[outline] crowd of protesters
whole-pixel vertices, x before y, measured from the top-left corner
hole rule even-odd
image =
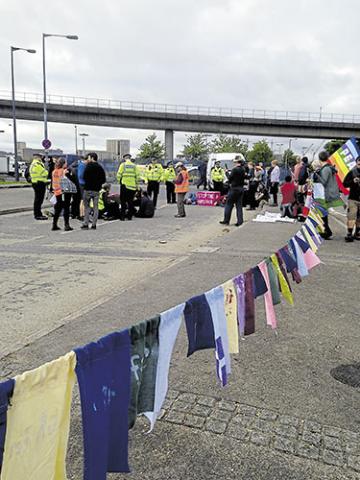
[[[60,230],[58,223],[62,213],[64,222],[64,231],[71,231],[70,218],[82,221],[81,229],[96,229],[98,217],[107,220],[131,220],[134,216],[140,218],[152,218],[156,210],[161,181],[166,185],[166,198],[168,204],[177,203],[178,211],[175,217],[182,218],[186,216],[185,205],[190,180],[188,170],[182,162],[175,163],[169,162],[165,168],[159,160],[153,158],[145,169],[145,175],[141,175],[139,166],[134,163],[130,154],[124,155],[119,167],[116,178],[120,186],[120,194],[111,193],[111,184],[107,183],[104,169],[98,162],[97,153],[91,153],[68,166],[63,157],[50,158],[46,168],[42,155],[34,155],[29,171],[34,194],[34,219],[39,220],[47,220],[41,209],[47,189],[51,196],[50,201],[54,208],[52,230]],[[266,204],[276,207],[280,206],[281,216],[303,220],[302,211],[310,188],[320,192],[319,198],[315,198],[323,212],[325,231],[322,235],[326,240],[332,237],[328,212],[329,208],[343,205],[336,177],[336,170],[329,162],[329,154],[325,151],[319,153],[319,158],[310,164],[307,157],[297,157],[293,168],[282,172],[276,160],[272,161],[270,167],[265,168],[263,163],[246,162],[242,155],[235,157],[233,169],[224,170],[219,162],[215,162],[211,172],[212,189],[221,193],[220,201],[224,206],[224,219],[220,223],[226,225],[230,224],[232,209],[236,207],[237,217],[236,226],[243,224],[243,206],[252,211]],[[345,240],[350,243],[355,239],[360,240],[360,157],[356,165],[345,178],[344,185],[350,192],[348,203],[348,231]],[[206,162],[199,166],[199,181],[196,187],[207,186],[206,169]],[[145,180],[146,190],[140,187],[141,180]]]

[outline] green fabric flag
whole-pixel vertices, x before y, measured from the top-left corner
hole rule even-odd
[[[281,303],[280,291],[279,286],[279,281],[272,262],[270,258],[267,258],[265,261],[268,272],[273,305],[276,305]]]
[[[131,343],[131,395],[129,409],[129,428],[131,429],[134,425],[138,414],[155,410],[154,409],[155,387],[159,347],[158,335],[160,319],[160,315],[131,327],[130,331]]]

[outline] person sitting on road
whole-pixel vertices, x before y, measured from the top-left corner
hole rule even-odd
[[[109,220],[120,219],[119,204],[114,198],[111,198],[110,193],[111,187],[110,183],[104,183],[99,193],[99,201],[98,205],[99,211],[99,217],[105,220]]]
[[[135,217],[140,218],[152,218],[154,217],[155,209],[153,200],[149,197],[148,193],[143,191],[139,189],[136,194],[136,199],[135,197],[134,205],[139,207],[139,208],[135,213]]]

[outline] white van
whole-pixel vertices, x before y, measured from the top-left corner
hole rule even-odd
[[[207,167],[207,182],[208,188],[213,189],[213,183],[211,179],[211,171],[214,166],[216,162],[220,162],[221,167],[226,171],[231,170],[234,166],[233,160],[234,162],[235,157],[239,156],[242,160],[246,161],[244,157],[241,153],[210,153],[208,162]],[[227,183],[227,179],[225,179],[225,183]]]

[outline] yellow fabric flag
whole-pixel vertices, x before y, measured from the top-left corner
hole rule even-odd
[[[301,232],[303,235],[305,240],[309,243],[311,250],[315,253],[317,252],[318,248],[314,242],[311,236],[307,230],[306,228],[302,228],[301,231]]]
[[[65,460],[70,426],[70,409],[75,376],[76,355],[73,351],[52,362],[46,364],[36,369],[15,377],[15,384],[14,393],[7,414],[7,424],[1,480],[66,480]]]
[[[270,257],[274,267],[277,275],[279,279],[280,286],[280,290],[283,296],[288,302],[291,305],[295,304],[294,303],[292,293],[290,290],[289,286],[281,270],[279,265],[278,260],[275,254],[272,254],[271,257]]]
[[[224,292],[225,306],[225,311],[227,322],[227,328],[229,347],[229,353],[239,353],[239,335],[238,331],[237,310],[237,299],[235,287],[233,282],[234,281],[230,280],[223,284],[222,287]]]

